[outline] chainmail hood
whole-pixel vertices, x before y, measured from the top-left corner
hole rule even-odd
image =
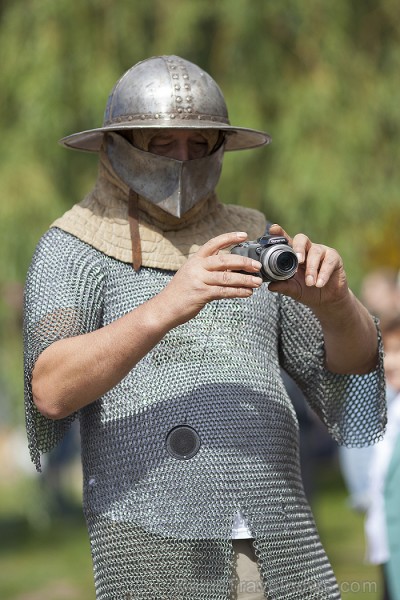
[[[264,232],[266,223],[264,215],[256,210],[233,205],[226,205],[219,202],[216,196],[213,192],[179,219],[171,215],[140,197],[138,201],[139,215],[139,228],[142,257],[142,266],[172,270],[178,270],[189,257],[197,251],[200,246],[213,237],[231,231],[247,231],[250,240],[258,237]],[[60,218],[53,223],[51,227],[57,227],[73,235],[109,256],[126,263],[132,263],[131,236],[128,219],[128,206],[129,188],[114,172],[104,151],[101,151],[98,177],[94,188],[80,203],[75,205]]]

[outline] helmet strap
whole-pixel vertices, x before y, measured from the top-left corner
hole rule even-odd
[[[133,267],[136,272],[140,270],[142,263],[141,243],[139,229],[139,223],[138,194],[134,190],[130,189],[128,203],[128,217],[132,248],[132,263]]]

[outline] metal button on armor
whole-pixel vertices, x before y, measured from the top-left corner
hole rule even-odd
[[[196,455],[200,448],[201,443],[199,435],[192,427],[186,425],[182,425],[173,428],[168,434],[166,440],[166,446],[167,450],[172,457],[183,460],[188,460],[192,458]]]

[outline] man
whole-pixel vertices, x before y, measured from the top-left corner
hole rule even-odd
[[[380,438],[385,417],[383,375],[376,327],[370,316],[348,289],[341,259],[335,250],[312,242],[302,233],[290,238],[278,224],[271,227],[270,233],[285,236],[299,257],[299,270],[291,280],[262,284],[259,261],[229,253],[229,247],[264,234],[266,218],[257,211],[218,203],[215,193],[225,151],[259,147],[270,142],[269,134],[230,125],[223,95],[214,80],[198,66],[176,56],[160,56],[140,62],[123,75],[109,96],[103,126],[63,138],[63,146],[100,153],[99,176],[94,190],[56,222],[38,245],[26,285],[26,388],[27,424],[33,460],[39,465],[39,452],[52,448],[77,414],[81,422],[85,512],[91,540],[97,598],[183,599],[212,598],[339,598],[338,587],[320,542],[301,482],[298,452],[298,425],[280,374],[280,365],[291,375],[339,442],[358,445]]]

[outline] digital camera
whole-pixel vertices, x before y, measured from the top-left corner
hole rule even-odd
[[[289,245],[285,237],[281,236],[265,235],[254,241],[247,241],[234,246],[231,250],[231,253],[251,258],[261,262],[262,266],[260,271],[260,275],[265,282],[279,281],[289,279],[296,273],[298,266],[298,260],[296,254]]]

